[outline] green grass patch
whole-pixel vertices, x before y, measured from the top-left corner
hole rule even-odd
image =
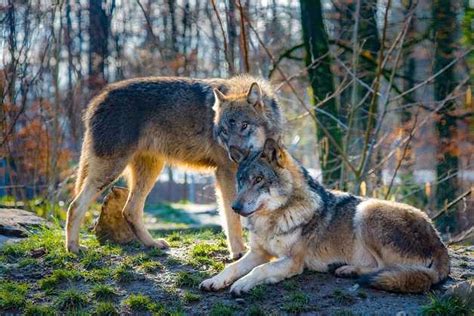
[[[80,261],[80,262],[86,270],[95,269],[100,268],[102,265],[102,260],[104,256],[100,252],[94,251],[87,251],[84,256]]]
[[[58,310],[63,311],[79,311],[83,308],[86,307],[88,302],[85,294],[72,289],[70,289],[60,293],[56,299],[54,305]]]
[[[29,287],[26,283],[22,283],[10,281],[0,281],[0,308],[5,310],[17,308],[22,308],[26,303],[26,295],[28,291]]]
[[[93,297],[97,300],[111,300],[115,298],[118,294],[114,288],[112,286],[103,284],[98,284],[93,287],[91,291],[92,291]]]
[[[338,304],[353,304],[355,301],[354,297],[350,294],[344,292],[338,289],[337,289],[333,291],[333,296],[335,300]]]
[[[132,294],[127,298],[123,301],[123,305],[127,306],[131,311],[138,312],[154,311],[158,311],[162,309],[162,306],[158,304],[155,304],[149,296],[140,294]]]
[[[92,313],[92,315],[97,316],[113,316],[120,315],[120,314],[112,303],[108,302],[99,302],[95,307]]]
[[[186,290],[183,294],[183,301],[186,303],[192,303],[200,301],[201,297],[201,295],[197,294],[191,292]]]
[[[224,253],[226,253],[226,248],[220,244],[216,243],[211,243],[203,242],[198,244],[197,244],[192,247],[190,253],[191,258],[189,263],[193,266],[197,268],[211,268],[217,271],[221,271],[224,267],[224,263],[214,258],[220,254],[222,259],[224,257]]]
[[[113,277],[114,272],[111,268],[107,267],[103,267],[105,268],[99,268],[86,271],[83,272],[83,276],[86,281],[97,282],[102,282],[108,279]]]
[[[264,299],[266,291],[265,290],[265,285],[260,285],[258,286],[253,288],[249,293],[250,298],[255,301],[259,301]]]
[[[140,269],[147,273],[155,273],[155,272],[163,270],[164,267],[163,266],[160,262],[156,261],[147,261],[149,262],[145,262],[140,265],[139,268]]]
[[[263,316],[267,315],[261,307],[257,305],[252,305],[248,310],[247,314],[250,316]]]
[[[430,303],[426,305],[421,308],[421,314],[427,316],[451,316],[474,315],[474,309],[471,309],[463,303],[460,299],[453,297],[441,297],[433,295],[430,295]]]
[[[37,264],[37,260],[36,260],[33,258],[22,258],[18,263],[19,268],[24,268]]]
[[[27,316],[51,316],[56,315],[56,311],[53,307],[48,305],[28,304],[26,308],[25,307],[24,315]]]
[[[283,310],[290,313],[301,313],[307,310],[309,300],[308,296],[304,293],[300,291],[293,291],[285,300],[285,302],[282,307]]]
[[[113,269],[112,275],[114,280],[120,283],[126,283],[130,282],[134,280],[136,276],[130,265],[123,263],[122,262],[114,271]]]
[[[44,290],[51,290],[57,287],[57,286],[66,282],[71,282],[79,280],[82,276],[80,272],[74,269],[58,269],[53,271],[51,275],[40,280],[39,283],[40,288]]]
[[[214,304],[209,313],[210,316],[230,316],[234,314],[235,308],[236,307],[219,302],[215,304]]]
[[[176,281],[176,285],[180,287],[197,287],[203,279],[203,275],[200,273],[192,273],[185,271],[181,271],[177,273]]]

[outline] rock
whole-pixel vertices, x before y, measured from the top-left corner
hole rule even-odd
[[[444,296],[449,297],[455,297],[459,299],[470,308],[474,308],[474,280],[468,280],[456,284],[448,288],[444,295]]]
[[[126,202],[128,196],[129,190],[126,188],[114,186],[111,189],[109,194],[105,197],[99,217],[94,228],[94,232],[100,242],[111,241],[120,244],[127,244],[136,239],[136,237],[122,214],[122,210]]]
[[[23,238],[27,237],[29,229],[46,225],[49,225],[46,220],[38,216],[31,212],[19,209],[14,209],[10,208],[8,209],[0,209],[0,245],[8,241],[14,241]]]

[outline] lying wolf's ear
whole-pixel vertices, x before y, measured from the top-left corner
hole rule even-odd
[[[262,92],[260,87],[257,82],[253,82],[250,87],[247,93],[247,102],[252,105],[257,106],[261,106],[262,104]]]
[[[279,167],[283,167],[285,162],[285,154],[281,146],[280,141],[277,141],[271,138],[270,138],[266,140],[263,151],[262,156],[264,158],[271,164],[275,164]]]

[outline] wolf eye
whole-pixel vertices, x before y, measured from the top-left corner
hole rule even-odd
[[[257,176],[254,181],[255,181],[256,184],[261,182],[263,179],[263,177],[261,176]]]
[[[248,123],[247,122],[243,122],[242,125],[241,129],[244,130],[248,127]]]

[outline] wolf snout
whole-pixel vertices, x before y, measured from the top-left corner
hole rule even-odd
[[[242,203],[238,202],[234,202],[231,207],[232,207],[233,211],[239,214],[243,211],[243,207]]]
[[[248,154],[249,152],[248,150],[246,151],[236,146],[233,146],[233,145],[229,147],[229,153],[230,159],[236,163],[238,163],[242,161]]]

